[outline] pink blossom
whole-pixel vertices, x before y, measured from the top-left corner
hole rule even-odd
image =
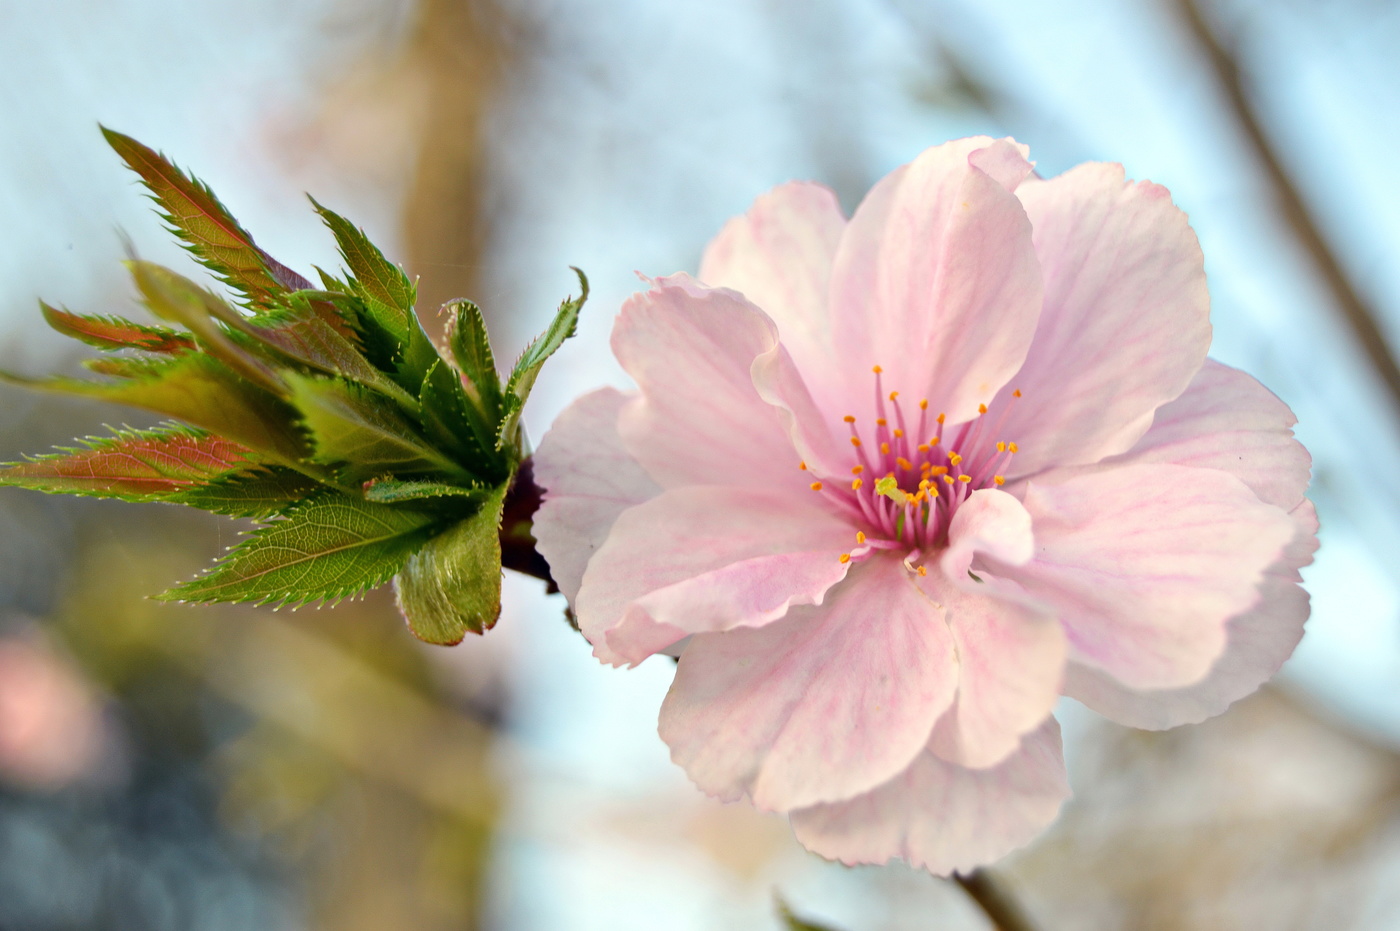
[[[680,654],[676,677],[660,713],[660,733],[692,780],[709,795],[786,813],[807,848],[846,863],[880,863],[896,856],[940,874],[1002,857],[1046,828],[1069,793],[1053,709],[1063,693],[1123,723],[1156,729],[1204,719],[1258,688],[1293,651],[1309,610],[1298,572],[1316,549],[1314,510],[1304,498],[1310,459],[1291,434],[1292,412],[1251,377],[1206,358],[1211,332],[1202,254],[1184,215],[1157,184],[1126,182],[1121,166],[1090,163],[1043,181],[1014,141],[971,138],[935,147],[878,182],[848,221],[826,187],[792,182],[763,196],[708,246],[698,277],[659,278],[625,304],[613,330],[613,349],[638,391],[590,393],[564,412],[537,452],[536,475],[548,492],[534,524],[539,546],[600,660],[634,664],[661,650]]]

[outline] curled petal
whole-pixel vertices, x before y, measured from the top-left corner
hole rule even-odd
[[[1287,405],[1250,375],[1209,359],[1182,395],[1157,410],[1152,426],[1131,451],[1113,458],[1110,463],[1157,462],[1220,470],[1238,477],[1264,501],[1289,511],[1298,506],[1308,485],[1311,457],[1294,437],[1291,429],[1296,419]]]
[[[961,580],[970,570],[975,554],[985,555],[1005,564],[1023,565],[1033,557],[1034,547],[1031,515],[1014,496],[996,489],[982,489],[972,493],[956,512],[949,526],[949,545],[940,558],[941,567],[950,579]]]
[[[1300,585],[1300,569],[1310,563],[1317,546],[1317,515],[1310,501],[1304,500],[1292,513],[1297,530],[1283,557],[1268,570],[1260,586],[1260,605],[1229,620],[1227,648],[1202,682],[1184,688],[1142,692],[1122,685],[1103,672],[1077,664],[1068,666],[1064,693],[1121,724],[1146,729],[1162,729],[1200,722],[1224,711],[1230,704],[1252,693],[1276,673],[1300,641],[1309,612],[1309,595]]]
[[[563,411],[545,436],[534,456],[535,480],[545,492],[544,501],[534,516],[533,532],[539,550],[549,564],[551,576],[572,605],[575,600],[589,559],[607,537],[612,525],[623,511],[660,493],[660,489],[622,446],[617,433],[617,416],[629,397],[608,387],[583,396]]]
[[[1052,822],[1070,793],[1063,760],[1058,724],[1051,717],[1010,756],[992,769],[969,769],[944,761],[929,752],[922,753],[902,774],[870,792],[845,802],[820,805],[790,814],[795,837],[810,851],[848,865],[882,864],[896,857],[940,875],[967,870],[1000,858],[1029,842]]]
[[[1010,166],[1019,160],[1021,177],[1031,167],[1014,143],[982,137],[940,145],[882,179],[869,193],[842,234],[830,283],[834,339],[851,379],[847,392],[852,398],[871,399],[869,373],[875,364],[884,367],[884,384],[908,397],[930,399],[955,423],[973,417],[979,403],[989,402],[1025,359],[1040,311],[1042,291],[1040,267],[1031,243],[1031,228],[1022,205],[1005,185],[1016,177]],[[832,410],[832,415],[871,414],[872,410]]]
[[[613,350],[625,370],[636,380],[641,393],[620,414],[618,431],[627,450],[659,485],[669,489],[697,483],[799,489],[806,486],[782,413],[759,396],[750,373],[755,360],[778,347],[777,329],[769,318],[735,291],[706,288],[684,276],[656,280],[651,290],[634,295],[624,306],[612,333]]]
[[[1143,463],[1075,477],[1058,484],[1030,484],[1023,502],[1035,521],[1036,557],[1023,567],[1002,567],[1002,572],[1056,612],[1070,639],[1072,659],[1105,671],[1135,688],[1176,688],[1201,681],[1225,648],[1227,620],[1256,606],[1263,572],[1278,560],[1295,533],[1293,521],[1283,510],[1264,504],[1237,478],[1215,471]]]
[[[696,635],[682,654],[677,675],[661,711],[660,734],[671,747],[672,757],[702,790],[727,802],[748,794],[759,809],[783,811],[855,796],[897,775],[920,753],[936,720],[952,702],[957,660],[942,614],[910,581],[898,559],[878,555],[856,566],[820,607],[793,607],[785,618],[760,628]]]
[[[1030,475],[1048,466],[1092,463],[1130,448],[1152,424],[1154,410],[1183,392],[1204,361],[1210,341],[1209,303],[1201,250],[1184,213],[1173,205],[1165,188],[1146,182],[1126,183],[1121,165],[1086,163],[1048,181],[1028,181],[1016,190],[1034,226],[1034,244],[1044,275],[1044,305],[1025,364],[1006,385],[1023,393],[1018,399],[1004,392],[991,407],[993,417],[1006,410],[1005,438],[1017,441],[1021,450],[1014,463],[1014,475]]]
[[[794,182],[781,185],[758,198],[744,215],[729,220],[705,250],[698,277],[708,285],[736,290],[774,319],[782,341],[802,371],[812,373],[832,370],[834,360],[826,302],[833,257],[846,220],[834,193],[823,185],[807,182]]]
[[[820,604],[827,589],[845,577],[848,565],[838,558],[853,547],[853,534],[846,522],[823,509],[813,491],[787,492],[715,486],[695,486],[670,490],[623,513],[616,520],[604,544],[590,560],[574,607],[580,627],[601,660],[636,663],[690,634],[765,624],[784,615],[792,604]]]

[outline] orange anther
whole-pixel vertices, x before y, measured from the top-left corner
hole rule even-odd
[[[860,439],[854,436],[849,438],[851,443],[854,447],[859,447],[862,445]]]
[[[889,444],[887,443],[880,443],[881,454],[888,455],[890,451]]]
[[[983,415],[987,413],[988,408],[987,408],[986,404],[979,404],[978,409],[979,415]]]
[[[922,399],[919,404],[920,410],[927,410],[928,404],[927,399]]]
[[[966,474],[958,476],[958,481],[966,484],[971,482],[971,476]]]
[[[809,487],[814,491],[821,491],[823,487],[823,483],[819,481],[815,482],[812,482]]]
[[[849,563],[851,559],[851,555],[848,553],[840,554],[839,561],[842,565],[843,564]]]
[[[1013,391],[1013,397],[1020,398],[1022,395],[1021,390],[1017,389]]]
[[[853,424],[857,419],[852,415],[847,415],[842,419],[849,424]]]
[[[880,374],[884,371],[880,365],[874,365],[871,371],[875,374]]]
[[[804,471],[808,469],[807,465],[804,461],[799,463],[799,469]]]
[[[876,422],[877,426],[887,426],[887,420],[884,418],[878,418]]]
[[[1005,477],[998,475],[994,477],[994,483],[998,486],[1002,486],[1005,482]]]
[[[864,470],[864,466],[860,465],[857,465],[852,467],[851,471],[853,475],[860,475]]]
[[[864,544],[866,541],[866,535],[862,532],[858,531],[856,535],[856,539],[858,544]]]
[[[927,570],[925,566],[921,565],[917,567],[917,574],[922,577],[927,575]]]
[[[862,487],[863,483],[862,479],[858,478],[852,480],[852,485],[851,483],[852,490],[858,490]]]

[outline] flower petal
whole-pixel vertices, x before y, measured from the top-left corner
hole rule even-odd
[[[1070,793],[1063,759],[1058,725],[1052,717],[1025,739],[1015,753],[994,768],[973,770],[948,763],[927,752],[920,754],[907,770],[889,782],[858,798],[792,812],[790,818],[796,838],[810,851],[848,865],[882,864],[895,857],[939,875],[966,870],[997,860],[1033,839],[1053,821]]]
[[[1264,501],[1290,511],[1299,504],[1308,485],[1311,457],[1290,430],[1296,419],[1287,405],[1250,375],[1209,359],[1182,395],[1158,409],[1151,428],[1129,452],[1113,458],[1111,462],[1160,462],[1220,470],[1238,477]]]
[[[1101,671],[1070,663],[1065,682],[1064,693],[1121,724],[1146,729],[1161,729],[1200,722],[1224,711],[1230,704],[1252,693],[1275,674],[1300,641],[1309,612],[1309,594],[1299,585],[1301,568],[1309,564],[1318,545],[1316,512],[1306,499],[1292,512],[1298,532],[1281,559],[1268,570],[1260,587],[1262,598],[1259,606],[1229,620],[1227,649],[1202,682],[1184,688],[1155,691],[1139,691],[1128,688]]]
[[[1015,179],[1007,164],[1019,159],[1021,177],[1031,167],[1014,143],[978,137],[937,146],[884,178],[868,193],[841,237],[832,274],[831,293],[834,341],[855,379],[847,385],[847,395],[865,405],[872,399],[869,371],[877,364],[885,368],[884,385],[914,398],[926,398],[954,424],[975,415],[978,403],[988,402],[1024,361],[1041,307],[1041,277],[1024,208],[1003,183]],[[828,410],[829,414],[873,415],[873,407],[854,410]],[[826,407],[829,397],[815,384],[812,391]]]
[[[1014,475],[1029,475],[1047,466],[1091,463],[1130,448],[1151,425],[1154,410],[1182,393],[1204,361],[1210,341],[1209,304],[1201,250],[1183,212],[1173,205],[1165,188],[1147,182],[1127,183],[1120,165],[1086,163],[1048,181],[1028,181],[1016,190],[1034,226],[1034,244],[1044,274],[1045,302],[1028,356],[1007,387],[1023,392],[1014,402],[1007,391],[991,406],[995,418],[1010,405],[1002,435],[1021,446],[1013,468]]]
[[[1023,501],[1033,518],[1037,552],[1032,562],[1020,567],[1003,566],[1000,571],[1057,612],[1070,640],[1072,659],[1096,667],[1137,688],[1175,688],[1201,681],[1225,648],[1227,620],[1256,606],[1262,573],[1278,559],[1295,533],[1293,521],[1284,511],[1261,502],[1243,483],[1221,471],[1143,463],[1077,476],[1056,484],[1031,483]]]
[[[601,660],[635,663],[689,634],[765,624],[784,615],[792,604],[820,604],[826,590],[846,576],[847,566],[837,558],[854,546],[854,532],[846,521],[824,510],[816,493],[707,486],[671,489],[623,513],[615,522],[606,541],[589,562],[575,605],[579,626]]]
[[[788,438],[787,424],[781,412],[763,400],[752,383],[751,368],[756,358],[774,351],[779,346],[773,321],[734,291],[705,288],[685,276],[657,279],[649,291],[636,294],[626,302],[613,330],[612,343],[618,360],[642,391],[620,414],[618,429],[625,448],[664,489],[694,484],[744,485],[800,489],[810,480],[797,468],[799,457]]]
[[[1053,615],[1032,606],[1019,586],[981,570],[978,582],[972,582],[964,572],[956,582],[938,571],[918,580],[921,589],[942,608],[952,634],[959,661],[957,694],[952,708],[936,723],[928,749],[945,761],[973,768],[986,768],[1000,763],[1016,750],[1024,735],[1038,727],[1055,709],[1064,675],[1067,650],[1066,635]]]
[[[729,288],[739,292],[773,319],[783,342],[802,371],[812,373],[832,370],[833,361],[827,294],[833,259],[846,219],[834,193],[823,185],[805,181],[784,184],[759,197],[744,215],[732,218],[709,244],[702,259],[699,276],[707,285]]]
[[[672,757],[703,791],[727,801],[749,794],[759,809],[782,811],[855,796],[897,775],[922,750],[935,722],[952,700],[957,660],[942,614],[908,581],[909,575],[897,558],[877,555],[857,566],[821,607],[792,608],[786,618],[759,628],[695,636],[682,655],[676,677],[661,711],[660,734],[671,747]]]
[[[1031,516],[1019,500],[1007,493],[996,489],[979,489],[971,494],[959,507],[950,523],[948,547],[940,558],[940,566],[949,579],[961,580],[971,568],[975,555],[982,554],[1009,565],[1023,565],[1034,556],[1034,541]]]
[[[616,431],[619,412],[630,398],[615,389],[605,388],[579,398],[558,416],[534,455],[534,477],[545,493],[543,503],[534,516],[533,529],[538,549],[550,565],[550,574],[571,604],[575,602],[587,562],[605,539],[621,512],[660,493],[660,489],[623,447]]]

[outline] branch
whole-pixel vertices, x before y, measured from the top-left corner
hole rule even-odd
[[[978,906],[998,931],[1036,931],[1036,926],[1004,884],[985,868],[978,868],[967,874],[954,873],[952,878]]]
[[[1348,327],[1361,345],[1374,370],[1386,387],[1395,406],[1400,410],[1400,367],[1383,334],[1376,313],[1355,290],[1332,249],[1322,235],[1296,187],[1281,165],[1264,133],[1247,93],[1241,71],[1231,52],[1218,41],[1205,21],[1195,0],[1177,0],[1181,14],[1197,42],[1215,70],[1237,122],[1244,131],[1266,173],[1283,214],[1299,241],[1311,255]]]

